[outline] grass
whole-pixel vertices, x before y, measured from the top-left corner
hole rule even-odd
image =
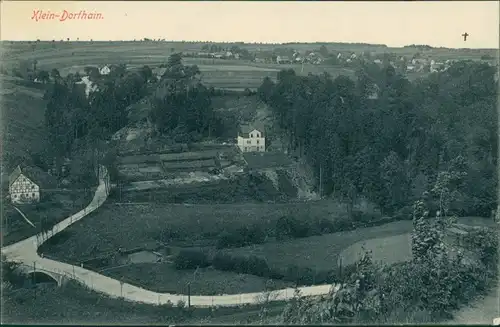
[[[248,318],[255,318],[261,307],[260,305],[248,306],[241,308],[218,308],[214,310],[199,308],[181,311],[177,308],[170,308],[166,306],[156,306],[145,304],[128,302],[107,297],[85,288],[74,282],[69,282],[62,287],[56,288],[37,289],[36,298],[32,289],[24,289],[7,291],[2,293],[2,323],[15,324],[129,324],[142,324],[146,325],[172,323],[197,323],[202,322],[207,323],[221,321],[228,323],[248,320]],[[267,306],[276,313],[283,309],[284,303],[274,303]]]
[[[86,256],[88,251],[94,247],[103,252],[113,251],[119,248],[131,248],[140,246],[153,240],[158,237],[160,232],[168,229],[176,233],[179,239],[189,239],[191,244],[202,239],[214,239],[223,231],[233,231],[242,226],[257,223],[268,229],[274,229],[277,219],[293,212],[309,219],[322,218],[329,218],[333,219],[344,215],[337,204],[331,201],[320,201],[312,203],[289,203],[285,204],[261,203],[218,204],[200,205],[157,204],[149,203],[142,204],[120,205],[105,203],[101,208],[84,219],[74,224],[67,229],[72,236],[67,240],[58,244],[45,248],[43,252],[65,260],[77,260],[82,256]]]
[[[411,245],[411,234],[401,234],[397,235],[384,237],[380,237],[358,242],[343,250],[339,256],[342,260],[342,265],[350,265],[361,259],[364,253],[364,250],[368,250],[372,251],[372,258],[374,262],[381,262],[386,265],[390,265],[396,263],[410,260],[412,258]]]
[[[90,193],[85,193],[81,191],[75,191],[75,200],[74,205],[69,193],[53,196],[51,200],[38,204],[17,206],[36,227],[29,225],[15,209],[9,204],[5,204],[2,219],[2,224],[3,228],[2,235],[2,239],[3,245],[8,245],[24,239],[34,235],[41,231],[41,218],[46,219],[48,225],[52,226],[65,219],[72,214],[76,213],[87,205],[92,199],[95,189],[91,189]]]
[[[141,263],[113,269],[107,270],[101,273],[117,279],[121,279],[131,284],[139,286],[157,292],[166,292],[180,294],[188,294],[187,284],[190,283],[191,294],[196,295],[211,295],[228,294],[247,293],[265,291],[267,279],[251,275],[215,270],[212,268],[201,268],[196,271],[196,276],[194,270],[176,270],[171,263]],[[275,287],[282,288],[293,287],[291,283],[275,280],[273,283]]]
[[[34,83],[30,83],[19,78],[2,75],[0,75],[0,84],[2,89],[2,93],[0,97],[0,106],[2,109],[2,118],[3,123],[0,128],[0,135],[3,147],[2,152],[2,159],[7,169],[21,161],[25,158],[29,158],[33,153],[38,153],[47,148],[46,131],[44,123],[44,115],[46,102],[42,99],[44,92],[40,85]]]
[[[236,255],[256,255],[266,258],[269,266],[278,269],[285,269],[291,265],[320,270],[330,270],[337,266],[338,258],[342,250],[357,242],[377,238],[407,233],[412,230],[412,225],[411,221],[399,221],[375,227],[367,228],[360,228],[355,230],[309,237],[301,239],[297,239],[281,242],[274,242],[240,248],[223,250],[224,252]]]
[[[300,267],[308,267],[312,269],[323,270],[331,269],[337,265],[340,255],[344,256],[343,266],[353,263],[358,257],[362,243],[366,244],[365,248],[373,250],[374,260],[390,263],[408,260],[411,256],[411,251],[409,234],[413,229],[411,221],[398,221],[379,226],[366,228],[359,228],[355,230],[322,235],[282,242],[273,242],[232,249],[227,249],[222,251],[235,255],[256,255],[266,258],[270,267],[282,270],[290,265],[296,265]],[[491,226],[496,225],[489,219],[474,217],[462,217],[457,220],[461,223],[477,226]]]

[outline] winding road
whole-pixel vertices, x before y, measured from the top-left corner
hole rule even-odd
[[[2,248],[2,253],[8,261],[12,261],[29,266],[35,265],[37,269],[65,276],[70,279],[75,280],[93,290],[114,298],[122,298],[128,301],[159,305],[170,303],[175,306],[180,300],[188,304],[188,295],[165,293],[158,293],[129,284],[120,282],[120,281],[80,267],[65,263],[40,257],[37,253],[37,249],[50,238],[86,216],[100,207],[105,201],[109,193],[109,176],[105,167],[101,166],[99,172],[99,185],[92,200],[87,207],[57,224],[47,233],[35,235],[17,243]],[[225,306],[236,306],[259,303],[263,301],[283,301],[294,297],[294,288],[275,290],[271,293],[266,292],[256,293],[247,293],[213,296],[191,295],[189,301],[191,306],[198,307]],[[303,287],[299,288],[303,296],[316,296],[328,294],[334,286],[329,284],[315,286]]]

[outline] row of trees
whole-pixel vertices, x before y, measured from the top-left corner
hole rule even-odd
[[[314,170],[323,194],[346,198],[350,204],[359,196],[363,196],[380,205],[384,212],[389,214],[421,196],[422,192],[437,182],[439,173],[448,171],[457,161],[461,161],[463,192],[454,192],[454,200],[450,208],[462,214],[490,215],[495,206],[497,146],[496,87],[493,68],[485,64],[470,62],[458,62],[444,72],[432,74],[427,78],[412,83],[389,66],[382,69],[374,65],[365,65],[358,71],[356,81],[342,75],[334,79],[326,73],[320,76],[297,76],[293,70],[284,70],[278,73],[277,84],[266,77],[258,91],[259,96],[272,108],[277,125],[285,132],[290,151],[306,158]],[[439,196],[431,191],[431,195],[437,203]],[[378,99],[372,99],[375,91]]]
[[[152,74],[148,66],[137,72],[127,72],[124,67],[118,66],[113,73],[106,76],[101,76],[92,68],[85,69],[92,82],[97,86],[97,90],[87,95],[85,91],[85,85],[76,83],[82,78],[76,74],[70,74],[63,79],[57,70],[50,72],[54,81],[50,86],[44,97],[48,101],[45,113],[45,121],[51,146],[47,157],[56,159],[56,172],[60,171],[62,160],[67,157],[80,159],[73,162],[78,166],[71,170],[71,176],[83,182],[88,178],[89,168],[94,169],[98,159],[102,157],[106,140],[115,132],[127,124],[126,107],[145,96],[148,79]]]
[[[219,136],[224,134],[225,124],[225,118],[220,115],[216,115],[212,107],[211,98],[213,92],[201,83],[200,72],[196,65],[187,66],[182,63],[182,56],[179,52],[170,56],[165,66],[166,70],[158,82],[156,89],[152,97],[151,119],[160,133],[166,135],[173,135],[175,140],[181,142],[187,142],[199,140],[202,136]]]

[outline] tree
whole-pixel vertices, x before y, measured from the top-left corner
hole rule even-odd
[[[39,70],[37,76],[38,80],[42,82],[42,83],[46,83],[50,80],[50,76],[48,72],[43,70]]]
[[[52,68],[50,75],[52,78],[56,80],[60,78],[61,76],[58,70],[59,69],[54,68],[53,70]]]
[[[88,76],[93,80],[97,80],[97,79],[100,75],[99,70],[97,67],[93,66],[87,66],[85,67],[84,68],[84,73]]]
[[[271,100],[272,94],[275,86],[273,82],[269,77],[265,77],[262,84],[258,88],[257,92],[261,100],[265,102],[265,103],[269,103]]]
[[[196,65],[190,66],[186,66],[182,64],[182,58],[181,54],[177,53],[170,56],[166,65],[166,70],[160,81],[155,93],[152,104],[151,118],[161,132],[166,133],[173,131],[178,135],[190,135],[190,137],[207,133],[213,130],[214,118],[213,112],[211,107],[210,94],[209,90],[201,84],[198,78],[200,71]]]
[[[322,45],[319,50],[319,53],[324,57],[328,57],[329,55],[328,48],[327,50],[326,46]]]
[[[439,200],[440,213],[446,217],[448,213],[450,203],[457,197],[459,192],[458,188],[461,186],[463,179],[467,174],[465,171],[466,167],[465,159],[460,155],[451,161],[447,170],[439,172],[434,185],[431,191]]]
[[[146,65],[141,68],[141,73],[146,81],[149,81],[153,75],[153,73],[150,67]]]

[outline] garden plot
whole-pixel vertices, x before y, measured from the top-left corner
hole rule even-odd
[[[119,172],[127,178],[135,178],[154,179],[163,178],[164,174],[161,165],[157,164],[149,164],[144,163],[140,164],[123,164],[118,166]]]
[[[220,175],[212,175],[208,173],[204,172],[191,172],[189,173],[181,173],[180,172],[181,176],[174,178],[157,180],[153,181],[141,181],[131,182],[129,186],[123,188],[123,191],[137,191],[153,189],[163,188],[171,186],[184,185],[182,184],[202,183],[211,182],[220,180],[229,179],[227,177]]]
[[[222,150],[213,150],[200,151],[192,152],[170,153],[162,154],[158,155],[159,160],[165,162],[178,161],[195,160],[212,159],[216,157]]]
[[[175,161],[163,161],[162,165],[165,171],[179,171],[177,170],[186,171],[207,170],[213,168],[217,166],[215,159],[205,159],[203,160],[197,160]]]

